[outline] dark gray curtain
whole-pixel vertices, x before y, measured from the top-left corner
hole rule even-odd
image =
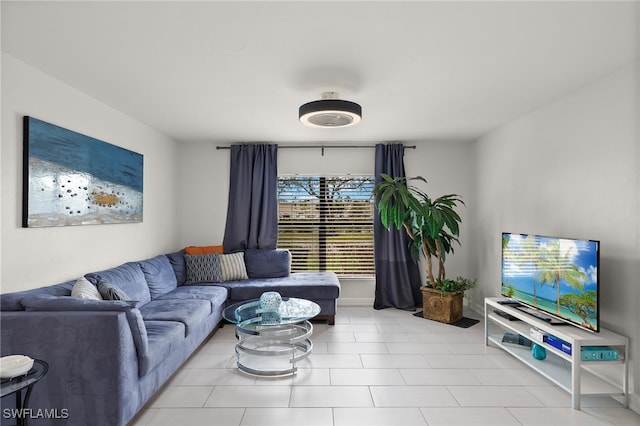
[[[243,145],[231,145],[229,198],[225,232],[223,243],[225,252],[234,252],[252,248],[274,249],[277,244],[277,222],[278,218],[277,181],[277,144],[241,144]]]
[[[397,230],[394,226],[387,230],[382,226],[378,213],[374,219],[374,240],[376,281],[374,309],[382,309],[392,307],[405,310],[414,310],[422,305],[421,280],[417,263],[412,259],[409,247],[410,240],[404,229]],[[404,161],[404,146],[400,144],[377,144],[375,154],[375,175],[376,183],[382,180],[379,175],[384,172],[392,177],[405,176]]]

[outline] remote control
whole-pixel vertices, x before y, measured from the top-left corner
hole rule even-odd
[[[513,305],[515,306],[520,305],[520,302],[514,300],[508,299],[504,299],[506,300],[501,300],[497,301],[498,304],[503,305]]]
[[[498,310],[494,310],[494,313],[507,319],[510,321],[518,321],[520,320],[516,317],[503,311]]]

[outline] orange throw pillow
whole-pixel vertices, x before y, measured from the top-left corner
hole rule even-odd
[[[185,247],[185,251],[187,255],[191,255],[214,254],[224,254],[223,245],[217,245],[215,246],[191,246]]]

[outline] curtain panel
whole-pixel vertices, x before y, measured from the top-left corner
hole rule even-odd
[[[409,246],[410,240],[404,229],[397,230],[394,226],[388,230],[383,227],[376,209],[374,220],[374,243],[376,279],[374,309],[382,309],[392,307],[405,310],[413,310],[422,306],[421,279],[417,263],[412,259]],[[375,150],[375,174],[376,184],[382,180],[380,174],[385,173],[395,178],[405,176],[404,159],[404,144],[377,144]]]
[[[278,215],[277,180],[277,152],[278,146],[274,144],[240,144],[242,145],[231,145],[229,193],[228,209],[223,244],[225,252],[234,252],[249,249],[276,249],[278,231],[277,227]]]

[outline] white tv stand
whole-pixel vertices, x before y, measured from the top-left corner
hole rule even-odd
[[[590,332],[570,325],[559,326],[554,325],[523,312],[512,306],[498,303],[506,298],[485,298],[485,343],[488,347],[490,343],[506,351],[572,395],[572,408],[580,410],[580,395],[604,395],[621,397],[623,406],[628,409],[628,338],[610,331],[601,329],[599,333]],[[586,346],[608,346],[619,351],[620,357],[619,361],[581,361],[581,348]],[[546,359],[540,360],[533,358],[530,347],[502,343],[502,339],[505,332],[521,335],[545,348],[547,353]],[[571,344],[573,353],[570,355],[546,343],[535,341],[530,335],[530,330],[533,327]],[[511,320],[498,315],[496,311],[507,313],[518,320]]]

